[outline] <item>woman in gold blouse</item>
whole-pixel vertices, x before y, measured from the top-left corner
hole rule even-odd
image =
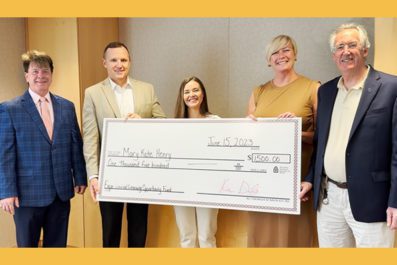
[[[273,79],[262,85],[254,89],[249,100],[248,115],[258,117],[278,117],[283,118],[302,117],[302,168],[301,176],[304,177],[307,173],[312,150],[313,131],[314,131],[317,106],[317,91],[319,86],[319,82],[311,80],[297,73],[294,69],[297,53],[297,47],[295,42],[291,37],[284,35],[279,35],[273,39],[266,49],[266,57],[269,67],[271,67],[274,73]],[[308,247],[317,246],[317,242],[315,220],[315,213],[312,209],[312,203],[310,200],[302,203],[300,215],[292,215],[269,213],[249,212],[248,247]]]

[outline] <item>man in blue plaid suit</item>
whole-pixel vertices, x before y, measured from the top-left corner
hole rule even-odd
[[[85,165],[82,148],[82,140],[73,103],[49,92],[52,79],[53,65],[52,59],[44,53],[36,51],[28,51],[22,58],[25,74],[25,78],[29,86],[28,90],[21,96],[7,102],[0,104],[0,207],[5,211],[14,215],[18,247],[37,247],[39,242],[41,229],[43,229],[43,247],[65,247],[67,242],[67,234],[70,209],[70,200],[75,193],[83,194],[87,185]]]

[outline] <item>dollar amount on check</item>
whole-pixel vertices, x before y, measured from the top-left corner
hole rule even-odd
[[[106,119],[104,123],[99,176],[100,184],[99,200],[171,205],[179,205],[294,214],[300,214],[300,202],[298,197],[300,185],[301,137],[301,118],[285,119],[268,119],[255,121],[248,119],[140,119],[134,120]]]

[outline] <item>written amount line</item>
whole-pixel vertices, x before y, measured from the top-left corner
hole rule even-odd
[[[140,169],[138,168],[147,169],[154,169],[173,170],[187,170],[206,171],[227,172],[235,172],[254,173],[268,173],[265,171],[255,171],[237,170],[218,169],[208,169],[182,168],[161,167],[154,167],[136,166],[131,166],[123,165],[125,166],[111,165],[107,165],[107,167],[124,168],[135,168]]]
[[[147,156],[143,156],[135,157],[137,156],[119,155],[108,155],[109,158],[123,158],[148,159],[156,159],[175,160],[200,160],[219,161],[230,161],[241,162],[246,161],[243,159],[224,159],[206,158],[197,158],[179,157],[157,157]]]

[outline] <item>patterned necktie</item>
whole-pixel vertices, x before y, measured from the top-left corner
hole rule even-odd
[[[40,103],[41,116],[44,124],[45,126],[50,139],[52,140],[53,129],[53,125],[51,119],[48,103],[48,101],[45,97],[41,97],[39,101]]]

